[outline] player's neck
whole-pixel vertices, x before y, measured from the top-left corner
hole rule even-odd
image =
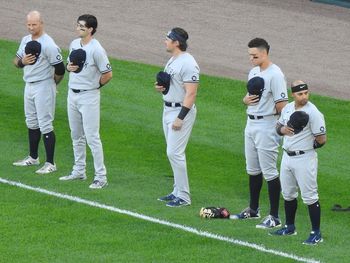
[[[176,49],[172,52],[172,56],[175,58],[179,56],[185,52],[183,51],[180,50],[180,49]]]
[[[42,31],[34,35],[32,33],[32,37],[31,35],[33,41],[34,40],[35,40],[40,38],[44,33],[44,31]]]
[[[267,69],[272,63],[269,59],[268,59],[264,61],[259,65],[261,66],[259,66],[261,71],[263,71]]]
[[[87,35],[89,36],[85,36],[84,38],[81,38],[80,42],[82,46],[87,45],[93,38],[91,35]]]

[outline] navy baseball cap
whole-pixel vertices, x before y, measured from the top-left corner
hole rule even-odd
[[[295,111],[290,117],[289,121],[287,122],[287,126],[293,128],[294,130],[294,134],[298,134],[299,133],[305,128],[308,123],[309,119],[309,115],[306,112],[302,111]]]
[[[74,65],[80,66],[79,67],[74,73],[78,73],[82,71],[84,65],[86,60],[86,51],[82,49],[76,49],[71,52],[69,56],[69,61]]]
[[[35,40],[28,42],[25,47],[25,52],[27,55],[30,54],[35,56],[36,57],[35,62],[31,63],[30,65],[31,65],[35,64],[39,57],[41,52],[41,44],[37,41],[33,41]]]
[[[247,90],[250,95],[258,95],[260,100],[262,93],[264,89],[264,79],[260,77],[257,76],[250,79],[247,84]]]

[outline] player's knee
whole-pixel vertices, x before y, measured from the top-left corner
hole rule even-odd
[[[304,204],[309,205],[311,205],[317,202],[319,199],[318,195],[310,196],[303,196],[302,194],[302,199]]]
[[[281,191],[283,199],[287,201],[291,201],[297,198],[298,196],[298,192],[296,191],[286,191],[282,189],[282,191]]]
[[[37,121],[33,120],[26,119],[26,122],[25,120],[27,128],[34,130],[39,129],[39,125]]]
[[[178,151],[175,150],[177,149],[167,149],[167,155],[170,160],[180,160],[184,158],[183,155],[185,154],[183,154]]]

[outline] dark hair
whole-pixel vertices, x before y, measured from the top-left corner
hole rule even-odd
[[[187,47],[188,46],[186,41],[187,41],[189,37],[187,32],[184,29],[177,27],[176,28],[172,28],[174,29],[170,30],[174,32],[181,37],[184,41],[179,41],[178,39],[179,45],[179,49],[182,51],[186,51]]]
[[[95,35],[94,34],[96,31],[98,23],[97,22],[97,18],[94,16],[89,14],[85,14],[78,17],[77,22],[80,21],[85,21],[85,24],[87,28],[93,28],[91,35]]]
[[[270,47],[267,41],[261,38],[256,38],[252,39],[248,44],[249,49],[250,48],[254,48],[265,49],[267,51],[267,55],[269,53]]]

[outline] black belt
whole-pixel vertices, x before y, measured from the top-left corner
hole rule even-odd
[[[296,156],[301,155],[306,153],[303,151],[286,151],[285,149],[285,153],[286,152],[288,156]]]
[[[258,119],[256,120],[260,119],[263,119],[265,117],[261,116],[257,116],[248,114],[249,119]]]
[[[88,91],[86,90],[82,90],[74,89],[70,89],[75,93],[79,93],[84,91]]]
[[[164,101],[165,106],[170,107],[181,107],[182,106],[181,103],[177,103]]]

